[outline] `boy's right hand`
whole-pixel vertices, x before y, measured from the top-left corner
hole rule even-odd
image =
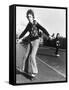
[[[16,39],[16,43],[20,43],[22,40],[23,39]]]

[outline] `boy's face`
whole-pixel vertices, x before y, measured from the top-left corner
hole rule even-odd
[[[29,22],[33,23],[34,18],[33,18],[32,14],[28,14],[28,18]]]
[[[60,37],[59,33],[58,36],[59,37]]]
[[[60,34],[59,35],[58,33],[57,38],[60,38]]]

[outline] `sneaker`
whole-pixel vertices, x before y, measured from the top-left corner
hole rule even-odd
[[[24,71],[24,67],[23,66],[22,71]]]
[[[55,55],[58,57],[61,55],[57,54]]]
[[[32,78],[33,77],[37,76],[35,74],[31,74]]]

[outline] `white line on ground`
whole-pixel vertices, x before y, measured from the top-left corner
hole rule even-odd
[[[66,77],[65,74],[64,74],[59,71],[48,64],[40,59],[39,57],[35,57],[42,62],[42,63],[46,65],[53,70],[65,78]]]

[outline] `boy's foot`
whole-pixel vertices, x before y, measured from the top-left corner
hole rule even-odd
[[[32,77],[35,77],[37,75],[35,74],[31,74]]]
[[[58,57],[61,55],[57,54],[55,55]]]
[[[22,71],[24,71],[24,67],[23,66]]]
[[[36,74],[31,74],[32,77],[29,79],[32,81],[38,79],[36,76]]]
[[[16,69],[21,72],[22,72],[22,69],[18,66],[16,66]]]

